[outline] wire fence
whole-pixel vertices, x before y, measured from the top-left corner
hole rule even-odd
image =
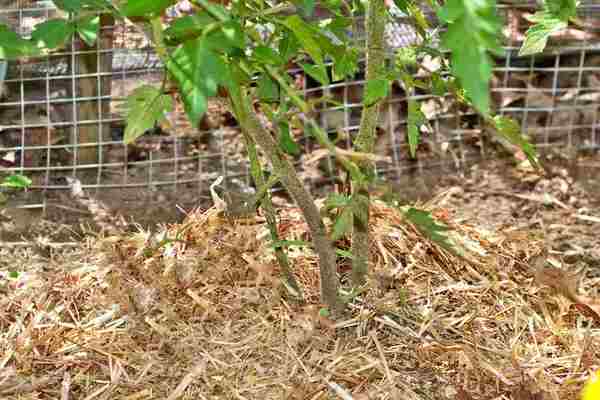
[[[21,173],[34,180],[31,190],[14,198],[13,204],[26,207],[43,207],[63,201],[70,186],[65,177],[77,179],[90,194],[102,197],[117,208],[164,203],[195,204],[208,197],[208,186],[219,176],[226,176],[228,185],[239,191],[251,190],[250,177],[239,130],[225,104],[218,100],[211,101],[208,112],[199,126],[190,126],[179,103],[169,118],[170,123],[148,132],[132,145],[123,144],[124,120],[123,101],[130,92],[143,83],[160,85],[163,79],[162,66],[145,36],[135,26],[104,21],[97,45],[89,48],[82,40],[73,40],[66,50],[44,57],[0,64],[0,76],[3,81],[0,104],[0,174]],[[582,1],[578,8],[581,24],[550,40],[551,46],[542,54],[530,57],[517,57],[527,26],[525,17],[537,9],[536,3],[499,5],[505,20],[505,56],[498,59],[492,84],[492,95],[497,112],[517,119],[531,139],[543,151],[572,149],[595,149],[599,147],[598,111],[600,94],[600,6],[591,1]],[[475,113],[453,101],[451,96],[436,96],[418,91],[412,95],[419,101],[432,129],[424,129],[417,159],[410,159],[406,135],[407,96],[400,85],[395,85],[391,95],[385,100],[378,128],[377,153],[389,158],[377,166],[378,174],[392,181],[439,168],[457,170],[477,161],[498,156],[503,144],[495,141]],[[316,85],[297,71],[289,71],[300,84],[306,97],[331,96],[339,105],[319,110],[317,117],[322,126],[329,131],[343,130],[351,135],[358,130],[363,83],[360,72],[356,78],[324,87]],[[34,25],[57,15],[50,1],[3,2],[0,20],[21,34],[28,34]],[[315,189],[327,188],[336,172],[331,159],[309,167],[304,161],[317,145],[301,132],[295,132],[295,137],[305,150],[296,160],[302,176]],[[419,40],[406,18],[397,13],[387,26],[386,33],[390,52]],[[423,60],[427,69],[436,68],[436,60]]]

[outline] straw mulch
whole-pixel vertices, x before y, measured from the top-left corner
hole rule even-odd
[[[452,212],[431,204],[422,205],[451,228],[451,239],[461,254],[456,255],[431,242],[395,208],[375,202],[372,220],[372,271],[367,289],[356,294],[342,288],[348,303],[347,314],[335,321],[320,312],[318,264],[315,254],[307,247],[289,247],[289,256],[303,290],[305,303],[292,300],[281,284],[263,219],[231,220],[215,208],[191,212],[183,223],[164,227],[157,232],[117,233],[93,237],[73,247],[55,248],[50,244],[3,249],[0,282],[0,399],[463,399],[577,399],[583,382],[600,363],[600,325],[595,301],[579,294],[575,277],[589,287],[586,269],[547,256],[542,236],[533,232],[513,230],[491,232],[453,220]],[[281,209],[280,234],[288,240],[310,240],[298,209]],[[342,282],[346,282],[350,263],[340,257],[339,271]],[[337,246],[347,248],[348,242],[342,239]]]

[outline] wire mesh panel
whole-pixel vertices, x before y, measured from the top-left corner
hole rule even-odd
[[[208,112],[198,126],[190,126],[180,101],[164,123],[148,132],[131,145],[123,145],[125,98],[142,84],[162,85],[164,78],[162,66],[144,32],[137,27],[103,18],[98,41],[92,46],[76,38],[63,50],[47,56],[0,64],[3,86],[0,104],[0,174],[17,172],[29,176],[34,182],[33,189],[15,199],[14,204],[65,208],[68,203],[68,177],[79,180],[84,188],[118,209],[145,210],[150,205],[176,203],[190,206],[208,198],[208,187],[220,174],[238,190],[249,190],[250,182],[244,148],[236,123],[222,100],[211,100]],[[498,113],[516,118],[533,141],[543,149],[573,147],[597,148],[598,144],[598,97],[600,93],[600,6],[591,1],[582,1],[579,7],[580,25],[550,38],[550,46],[543,54],[530,57],[517,57],[527,26],[526,17],[537,9],[537,3],[500,4],[499,9],[505,20],[506,55],[498,59],[492,84],[494,105]],[[407,93],[397,81],[390,96],[384,101],[378,127],[377,153],[388,158],[378,164],[378,174],[394,181],[438,167],[457,169],[473,161],[495,156],[504,144],[496,141],[474,112],[447,96],[437,96],[418,90],[410,95],[419,101],[429,123],[423,132],[416,160],[409,157],[407,138]],[[364,81],[360,72],[354,79],[321,86],[295,69],[290,73],[308,98],[329,95],[337,105],[319,108],[315,116],[324,128],[331,132],[342,131],[348,135],[347,145],[358,130]],[[38,23],[58,14],[49,1],[4,2],[0,14],[1,21],[25,36]],[[418,43],[418,37],[405,16],[395,9],[385,29],[390,58],[399,49]],[[323,188],[336,172],[332,159],[315,166],[305,164],[305,157],[297,156],[296,162],[303,177],[315,187]],[[416,77],[426,76],[439,67],[439,61],[428,57],[414,72]],[[296,140],[304,146],[304,154],[310,154],[316,145],[303,131],[294,132]],[[181,2],[168,13],[174,16],[190,11],[185,2]],[[357,40],[365,39],[363,27],[352,33]],[[427,15],[438,38],[435,15]],[[360,18],[355,25],[361,27],[363,22]]]

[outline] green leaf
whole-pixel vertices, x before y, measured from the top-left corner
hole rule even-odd
[[[282,34],[282,38],[279,43],[279,52],[281,56],[286,62],[295,56],[300,48],[300,43],[296,37],[291,31],[285,30]]]
[[[319,315],[320,317],[324,317],[326,318],[330,316],[331,315],[330,311],[326,308],[320,308],[319,311]]]
[[[335,241],[346,235],[346,234],[351,232],[353,224],[353,213],[351,207],[345,207],[342,211],[337,217],[334,223],[332,231],[332,240]]]
[[[408,67],[416,65],[417,59],[417,52],[415,46],[407,46],[401,48],[397,50],[396,55],[396,62],[399,66],[404,67]]]
[[[260,78],[258,82],[257,91],[257,95],[260,100],[267,102],[279,101],[279,87],[275,81],[267,74],[265,72]]]
[[[351,199],[349,196],[333,192],[329,194],[325,201],[324,206],[326,210],[329,210],[337,208],[342,208],[349,205],[351,203]]]
[[[436,95],[437,96],[445,96],[448,91],[446,83],[439,73],[434,71],[431,75],[431,88],[432,94]]]
[[[6,25],[0,23],[0,59],[9,60],[29,56],[40,55],[41,53],[37,46],[31,41],[23,39]]]
[[[322,49],[318,41],[318,35],[312,27],[306,23],[296,14],[285,19],[283,23],[286,27],[292,31],[300,43],[302,47],[318,65],[323,65],[324,62]]]
[[[525,34],[525,39],[519,51],[519,56],[525,56],[541,52],[545,49],[549,37],[553,34],[567,28],[568,24],[566,21],[551,16],[546,13],[542,12],[540,13],[536,13],[532,18],[532,20],[537,22],[527,30]]]
[[[292,2],[297,5],[301,12],[304,17],[307,18],[312,16],[314,12],[315,6],[315,0],[293,0]]]
[[[178,82],[186,113],[194,126],[198,125],[207,108],[207,98],[215,95],[220,84],[226,86],[231,83],[227,66],[220,57],[211,50],[202,38],[187,42],[172,53],[166,64],[167,69],[174,78]]]
[[[169,7],[177,3],[177,0],[154,0],[150,1],[146,0],[127,0],[126,4],[122,9],[123,14],[128,17],[141,17],[156,16],[160,15]]]
[[[410,14],[410,6],[412,5],[412,1],[408,0],[394,0],[394,4],[405,14]]]
[[[525,154],[532,166],[537,168],[540,166],[538,157],[534,147],[521,133],[520,125],[512,119],[504,116],[496,116],[492,119],[498,134],[499,134],[512,144],[519,147]]]
[[[438,223],[431,214],[431,212],[410,207],[404,211],[404,215],[415,227],[419,232],[435,243],[448,250],[456,254],[460,253],[453,245],[446,233],[451,229],[448,226]]]
[[[353,259],[354,258],[353,254],[349,251],[337,248],[336,247],[335,251],[337,255],[343,258]]]
[[[200,12],[193,15],[189,15],[178,18],[172,21],[169,26],[165,29],[164,33],[166,40],[169,40],[178,42],[187,39],[193,38],[200,35],[207,26],[208,25],[216,22],[213,16],[206,12]]]
[[[358,49],[354,48],[347,48],[345,52],[344,50],[339,58],[334,56],[333,70],[332,68],[333,81],[338,81],[342,80],[347,77],[352,77],[357,73],[358,69],[358,58],[359,54]]]
[[[288,121],[282,121],[278,123],[279,131],[279,143],[283,151],[291,155],[298,155],[301,153],[301,149],[299,145],[295,142],[291,135]]]
[[[327,71],[324,65],[317,65],[305,63],[300,63],[301,66],[306,73],[313,78],[318,81],[325,86],[330,84],[329,78],[327,74]]]
[[[15,188],[20,189],[24,189],[32,185],[31,179],[25,176],[16,174],[5,177],[1,184],[0,182],[0,187]]]
[[[501,54],[502,50],[499,42],[500,21],[496,13],[495,0],[448,0],[438,14],[441,19],[449,24],[446,32],[442,37],[442,44],[451,51],[451,66],[452,72],[460,81],[474,107],[484,115],[489,115],[490,98],[489,93],[489,83],[492,74],[493,64],[489,51]]]
[[[65,44],[68,39],[70,39],[75,29],[72,23],[71,23],[65,19],[51,19],[44,22],[37,24],[31,34],[31,38],[33,42],[38,43],[41,47],[45,47],[49,49],[53,49],[61,47]]]
[[[413,99],[408,99],[408,113],[407,130],[409,149],[411,157],[414,158],[416,157],[416,150],[418,146],[420,138],[420,127],[426,120],[425,116],[422,112],[420,107],[420,103]]]
[[[272,48],[267,46],[257,46],[253,52],[253,56],[259,63],[266,64],[277,65],[281,65],[285,62],[283,58]]]
[[[374,79],[366,82],[366,86],[363,104],[367,106],[372,106],[377,102],[385,98],[389,95],[390,89],[390,84],[389,80],[385,79]]]
[[[10,271],[8,275],[10,279],[18,279],[20,275],[21,274],[17,271]]]
[[[126,122],[126,127],[124,135],[124,141],[127,145],[132,142],[138,137],[148,130],[154,127],[157,122],[164,119],[166,113],[172,111],[173,107],[172,98],[168,95],[162,93],[161,90],[150,85],[142,85],[134,90],[127,98],[127,106],[128,110]]]
[[[76,14],[84,10],[102,11],[109,10],[113,10],[113,6],[110,0],[53,0],[53,2],[57,8],[67,12]]]
[[[552,15],[564,21],[567,21],[571,18],[577,15],[577,0],[545,0],[545,9]]]
[[[76,24],[76,28],[77,32],[84,42],[89,46],[93,46],[97,39],[100,25],[100,18],[97,14],[96,16],[87,16],[80,19]]]

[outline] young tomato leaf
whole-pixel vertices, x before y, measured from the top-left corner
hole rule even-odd
[[[23,189],[29,187],[32,183],[31,179],[25,176],[17,174],[15,174],[7,177],[0,183],[0,187],[15,188]]]
[[[335,241],[341,238],[348,233],[350,233],[352,228],[353,222],[353,213],[351,207],[345,207],[337,217],[334,223],[332,230],[332,240]]]
[[[430,212],[411,207],[404,211],[405,216],[422,234],[435,243],[448,250],[456,254],[458,251],[453,245],[446,233],[451,229],[447,226],[437,222]]]
[[[279,88],[277,84],[269,75],[265,73],[260,78],[258,82],[257,90],[257,94],[260,100],[267,102],[271,102],[279,100]]]
[[[552,15],[564,21],[567,21],[571,18],[576,16],[577,12],[577,0],[545,0],[545,9]]]
[[[257,46],[253,52],[253,57],[259,62],[264,64],[279,65],[283,64],[285,62],[283,58],[272,48],[267,46]]]
[[[166,40],[174,41],[177,42],[196,37],[202,34],[207,25],[216,22],[213,16],[206,12],[202,12],[192,15],[187,15],[176,19],[171,22],[169,26],[165,29],[164,33]]]
[[[319,36],[310,25],[305,22],[297,15],[287,17],[284,21],[284,25],[293,32],[303,48],[318,65],[323,65],[324,61],[322,49],[317,38]]]
[[[38,47],[31,41],[22,38],[8,27],[8,26],[0,23],[0,59],[8,60],[23,57],[38,55],[41,53]]]
[[[164,94],[157,88],[150,85],[142,85],[133,91],[127,98],[127,106],[128,110],[127,114],[126,127],[124,135],[124,142],[127,144],[132,142],[138,137],[148,130],[155,126],[156,123],[164,119],[166,113],[172,111],[173,105],[172,98],[168,95]]]
[[[490,98],[489,93],[489,82],[492,74],[493,62],[488,52],[502,53],[499,39],[500,25],[499,19],[496,13],[495,0],[481,0],[477,1],[459,0],[448,0],[438,13],[439,18],[448,24],[447,32],[442,36],[442,44],[451,51],[451,66],[453,74],[459,79],[462,86],[476,109],[484,115],[489,115]]]
[[[31,40],[48,49],[55,49],[63,46],[71,37],[75,30],[73,24],[67,20],[62,18],[60,19],[51,19],[36,25],[31,35]]]
[[[307,74],[313,78],[318,81],[323,85],[329,85],[330,82],[328,77],[326,68],[322,65],[317,65],[305,63],[301,63],[300,65]]]
[[[128,0],[122,9],[123,14],[128,17],[141,17],[161,15],[164,10],[178,2],[176,0],[154,0],[150,1],[146,0]]]
[[[215,95],[220,84],[225,86],[231,83],[229,76],[229,70],[221,58],[209,49],[202,37],[188,42],[175,50],[167,61],[166,68],[178,83],[183,100],[186,113],[194,126],[198,125],[207,108],[207,98]]]
[[[53,0],[53,2],[57,8],[70,13],[77,13],[86,9],[96,11],[111,10],[113,6],[110,0]]]
[[[420,103],[413,99],[408,99],[408,113],[407,130],[409,149],[411,157],[414,158],[416,157],[416,150],[418,146],[420,138],[420,127],[426,120],[425,116],[422,112],[420,107]]]
[[[291,155],[299,155],[301,151],[300,147],[294,140],[291,135],[288,121],[282,121],[278,123],[279,131],[279,143],[283,151]]]
[[[525,56],[541,52],[545,49],[549,37],[553,34],[567,28],[568,22],[552,15],[546,12],[540,12],[533,15],[529,20],[535,23],[525,32],[525,39],[519,51],[519,56]]]
[[[390,82],[385,79],[374,79],[366,82],[365,97],[364,95],[363,104],[367,106],[371,106],[380,100],[383,99],[389,95],[390,87]]]
[[[100,23],[100,17],[97,15],[93,16],[87,16],[80,19],[76,24],[76,30],[79,35],[85,43],[89,46],[93,46],[97,39]]]
[[[525,154],[532,166],[539,167],[539,161],[534,147],[521,133],[520,125],[515,121],[505,116],[494,116],[493,121],[497,133],[506,139],[512,144],[518,146]]]

